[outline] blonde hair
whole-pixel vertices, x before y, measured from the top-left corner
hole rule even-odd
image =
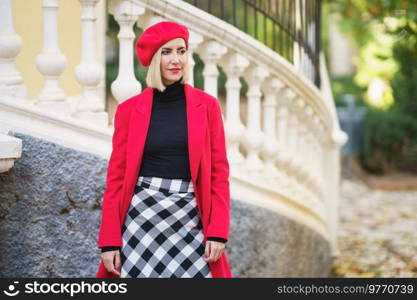
[[[163,82],[162,79],[160,67],[161,61],[162,45],[155,53],[152,58],[151,62],[149,66],[146,78],[146,83],[148,87],[155,88],[162,92],[164,91],[166,87]],[[189,71],[188,64],[189,56],[188,49],[185,53],[186,57],[186,65],[183,71],[183,75],[181,81],[182,84],[188,82],[189,76]]]

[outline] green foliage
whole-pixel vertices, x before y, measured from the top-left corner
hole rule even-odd
[[[394,109],[417,119],[417,27],[407,26],[406,29],[407,35],[396,43],[393,53],[394,53],[394,57],[398,62],[400,66],[399,70],[394,76],[392,82],[395,100]]]
[[[394,100],[391,106],[386,106],[384,110],[369,107],[364,122],[364,149],[360,156],[362,164],[370,170],[381,173],[391,171],[396,167],[405,170],[417,171],[417,167],[412,168],[409,166],[417,166],[417,105],[416,101],[417,89],[417,0],[327,0],[326,5],[330,6],[329,11],[340,15],[339,24],[342,32],[349,36],[359,49],[357,64],[358,72],[354,79],[354,83],[362,87],[366,88],[373,78],[378,78],[389,84],[383,99],[388,103]],[[338,94],[342,93],[336,80],[333,85]],[[363,98],[371,104],[370,100],[363,92]],[[352,84],[348,83],[347,87],[351,90]]]
[[[417,158],[410,157],[410,151],[417,146],[417,119],[411,117],[402,113],[391,111],[385,111],[373,108],[369,108],[364,121],[364,150],[360,155],[360,159],[363,165],[370,171],[377,173],[389,172],[398,167],[398,162],[403,161],[405,156],[410,160],[416,162]]]
[[[332,90],[336,106],[345,106],[345,104],[341,99],[344,94],[350,94],[354,95],[357,100],[355,105],[360,106],[364,106],[365,104],[363,99],[363,95],[366,90],[362,87],[358,86],[353,80],[353,76],[349,75],[350,76],[332,76],[331,81]]]
[[[374,39],[370,40],[364,45],[360,49],[358,64],[360,66],[356,75],[355,80],[360,86],[367,87],[373,78],[377,77],[386,80],[390,80],[393,73],[397,70],[397,66],[392,54],[393,39],[388,35],[381,31],[376,34]],[[375,29],[376,33],[377,29]]]

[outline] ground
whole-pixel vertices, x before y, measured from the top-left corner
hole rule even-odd
[[[350,177],[342,176],[340,190],[341,197],[339,210],[340,216],[338,245],[340,250],[340,256],[335,258],[332,270],[332,275],[338,277],[417,277],[417,190],[411,191],[391,191],[370,189],[360,180],[356,177]]]

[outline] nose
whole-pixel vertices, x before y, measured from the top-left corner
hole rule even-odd
[[[174,53],[172,58],[172,62],[179,62],[180,58],[179,60],[179,55],[175,53]]]

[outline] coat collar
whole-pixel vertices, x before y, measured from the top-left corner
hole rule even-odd
[[[207,125],[207,119],[206,106],[202,99],[203,95],[197,92],[197,90],[186,82],[184,85],[184,91],[186,103],[187,128],[188,134],[188,147],[191,176],[195,186],[197,183],[197,176],[200,160],[204,146],[204,141]],[[136,172],[133,174],[138,174],[142,160],[145,142],[150,122],[153,102],[153,89],[148,87],[136,98],[135,109],[132,113],[129,128],[129,132],[127,144],[127,166],[130,172]]]

